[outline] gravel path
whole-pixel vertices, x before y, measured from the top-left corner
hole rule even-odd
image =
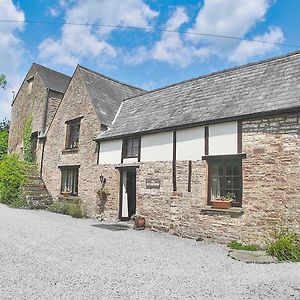
[[[91,226],[98,223],[94,220],[82,220],[43,211],[29,211],[12,209],[0,204],[0,299],[197,299],[300,299],[300,264],[291,264],[287,263],[264,265],[247,264],[233,260],[227,256],[227,249],[224,245],[209,244],[148,231],[111,231]]]

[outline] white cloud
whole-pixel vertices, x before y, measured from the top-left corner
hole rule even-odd
[[[262,55],[277,48],[277,46],[273,44],[266,43],[262,43],[246,41],[242,41],[229,57],[229,60],[240,63],[245,63],[251,58],[258,55]],[[261,41],[266,41],[276,43],[283,43],[284,39],[283,33],[279,27],[270,27],[268,31],[263,35],[254,37],[254,40]]]
[[[0,56],[1,60],[0,67],[0,72],[6,75],[8,83],[5,90],[0,90],[0,121],[5,117],[9,117],[10,113],[10,106],[12,99],[12,90],[17,91],[22,79],[20,73],[20,69],[25,52],[22,41],[17,36],[18,31],[22,31],[24,28],[24,23],[0,23]],[[2,0],[0,3],[0,19],[9,19],[21,21],[24,21],[24,13],[14,5],[11,0]]]
[[[125,58],[125,62],[129,64],[138,64],[143,62],[146,60],[151,59],[171,64],[175,64],[180,66],[185,67],[192,63],[195,58],[203,58],[207,56],[207,48],[202,48],[198,49],[193,45],[189,42],[183,40],[180,33],[172,32],[163,32],[160,40],[158,41],[149,49],[143,46],[139,47],[132,52],[134,53],[130,56]],[[181,26],[189,21],[189,18],[184,7],[177,7],[170,17],[166,23],[164,28],[168,30],[179,30]]]
[[[49,7],[47,14],[53,17],[57,17],[60,13],[59,9],[52,7],[50,9]]]
[[[206,36],[199,35],[174,33],[163,32],[160,40],[148,49],[144,46],[135,48],[131,57],[126,57],[125,61],[130,64],[137,64],[143,62],[148,59],[151,59],[185,67],[197,61],[202,61],[213,56],[217,56],[232,62],[245,62],[253,56],[263,54],[276,48],[276,46],[269,44],[247,42],[230,39],[215,38]],[[244,37],[251,32],[257,23],[264,21],[265,16],[272,3],[272,0],[205,0],[198,13],[193,25],[187,30],[201,33],[237,37]],[[172,30],[179,30],[181,26],[189,22],[190,20],[184,7],[177,7],[174,12],[166,23],[165,28]],[[255,38],[273,42],[280,42],[284,39],[283,34],[280,28],[274,27],[267,32]]]
[[[54,63],[74,66],[79,61],[84,58],[103,59],[101,60],[117,57],[117,49],[107,42],[109,35],[113,28],[85,26],[77,26],[63,25],[61,32],[61,37],[58,39],[49,38],[43,41],[39,46],[39,54],[41,59],[46,60],[51,59]],[[73,23],[86,23],[90,24],[95,23],[114,25],[138,26],[142,27],[149,26],[150,22],[159,14],[153,10],[141,0],[116,0],[112,1],[108,0],[79,0],[75,3],[66,1],[61,1],[61,5],[66,10],[65,21]]]
[[[216,0],[205,0],[203,6],[198,13],[195,24],[191,29],[191,31],[221,35],[243,37],[257,22],[262,21],[270,5],[270,0]],[[224,42],[224,40],[220,39],[204,37],[199,35],[189,35],[188,38],[196,43],[204,40],[209,42],[218,44]]]

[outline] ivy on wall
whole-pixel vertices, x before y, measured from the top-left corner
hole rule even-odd
[[[26,120],[25,126],[23,134],[23,148],[24,160],[28,162],[33,162],[34,158],[33,159],[32,148],[31,138],[32,128],[32,115],[29,115]]]

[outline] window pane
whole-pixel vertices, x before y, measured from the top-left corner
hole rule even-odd
[[[70,149],[77,148],[79,143],[80,125],[80,120],[76,120],[76,121],[69,122],[67,125],[67,148]]]
[[[63,169],[61,170],[62,176],[61,192],[71,192],[72,195],[77,195],[78,193],[78,168],[73,168],[75,169]]]
[[[225,196],[229,193],[233,193],[235,196],[235,203],[233,203],[233,206],[241,206],[241,180],[240,175],[241,177],[241,164],[240,160],[233,160],[231,161],[227,160],[219,161],[209,161],[208,164],[209,169],[210,193],[210,199],[207,200],[217,198],[215,197]]]
[[[134,138],[136,139],[130,139],[124,140],[124,146],[125,148],[124,155],[125,159],[127,157],[138,157],[139,149],[139,138]]]

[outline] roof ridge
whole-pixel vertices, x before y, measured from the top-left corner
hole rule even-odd
[[[175,83],[162,87],[147,92],[144,94],[149,94],[158,91],[189,82],[216,75],[222,74],[228,72],[245,68],[255,65],[257,65],[273,61],[282,59],[295,55],[300,54],[300,50],[290,52],[286,54],[269,58],[267,59],[257,61],[229,68],[203,75],[202,75],[185,80]],[[129,100],[142,96],[143,94],[142,95],[138,95],[128,98],[127,98],[122,101],[125,101]]]
[[[67,77],[71,78],[73,77],[66,74],[50,68],[43,65],[39,64],[35,62],[34,61],[32,65],[44,68],[45,69],[47,69],[53,72],[63,75]]]
[[[141,88],[128,84],[112,78],[110,77],[93,70],[90,69],[79,64],[76,66],[78,67],[89,72],[97,75],[102,77],[106,79],[117,83],[125,86],[139,90],[144,92],[148,92],[147,91]]]

